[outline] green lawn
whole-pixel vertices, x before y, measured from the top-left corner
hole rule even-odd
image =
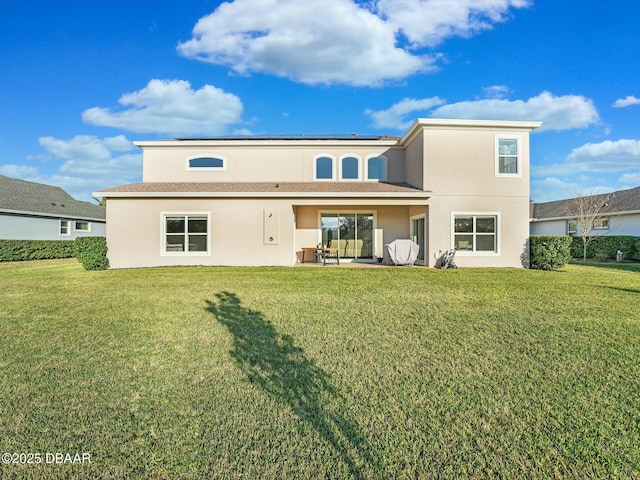
[[[0,264],[0,453],[40,453],[40,465],[0,464],[0,478],[381,478],[640,478],[640,266],[603,267],[570,265],[562,273],[505,269],[341,268],[173,268],[85,272],[74,259]],[[90,454],[91,463],[70,465],[47,463],[46,453]]]

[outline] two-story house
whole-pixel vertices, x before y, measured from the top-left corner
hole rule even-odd
[[[111,268],[181,265],[293,265],[302,260],[303,248],[330,244],[339,246],[341,261],[374,261],[393,240],[411,238],[421,247],[417,263],[432,267],[438,252],[455,248],[458,266],[526,267],[529,232],[529,134],[541,122],[418,119],[402,137],[322,136],[187,139],[136,142],[143,151],[143,182],[96,191],[93,195],[107,197],[107,238]]]

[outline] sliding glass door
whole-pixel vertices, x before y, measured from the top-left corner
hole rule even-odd
[[[341,258],[373,258],[373,252],[374,237],[373,232],[373,213],[322,213],[321,218],[322,245],[331,247],[338,248]]]

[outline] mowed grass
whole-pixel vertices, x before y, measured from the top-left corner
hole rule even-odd
[[[86,272],[74,259],[0,264],[0,453],[42,453],[41,465],[0,464],[1,478],[383,478],[640,478],[640,268],[628,265],[616,268],[570,265],[562,272],[492,269],[437,270],[418,268],[174,268]],[[90,453],[91,463],[71,465],[45,464],[46,452]]]

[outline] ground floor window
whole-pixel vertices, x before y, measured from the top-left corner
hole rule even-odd
[[[373,213],[321,213],[321,219],[322,245],[339,249],[340,258],[372,258],[374,253],[373,251],[374,239],[374,217]]]
[[[70,222],[67,220],[60,220],[60,235],[63,236],[69,236],[70,234]]]
[[[78,231],[83,231],[88,232],[92,229],[90,229],[90,224],[89,222],[81,221],[76,221],[75,224],[75,230]]]
[[[454,248],[458,251],[481,252],[497,252],[498,220],[498,215],[468,214],[454,214],[453,223],[453,230]]]
[[[194,252],[203,253],[208,253],[209,237],[209,218],[208,214],[163,214],[164,231],[163,236],[163,248],[165,253],[190,253]]]

